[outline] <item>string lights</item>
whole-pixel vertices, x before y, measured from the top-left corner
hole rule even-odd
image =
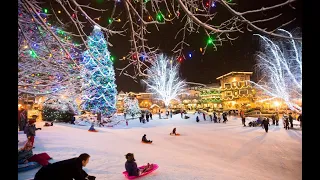
[[[87,42],[88,48],[83,54],[81,73],[82,79],[82,109],[90,111],[94,113],[100,113],[108,117],[113,115],[116,111],[116,97],[117,93],[115,81],[115,73],[113,67],[112,57],[111,57],[107,47],[107,43],[101,30],[98,26],[95,26],[92,33],[88,38]]]

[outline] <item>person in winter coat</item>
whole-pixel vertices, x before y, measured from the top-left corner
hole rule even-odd
[[[213,115],[209,114],[210,121],[212,122],[213,120],[212,116]]]
[[[280,125],[279,124],[279,114],[277,112],[275,116],[276,126]]]
[[[86,180],[95,180],[95,178],[97,177],[88,175],[82,168],[83,167],[84,167],[88,164],[90,156],[86,153],[83,153],[78,157],[61,161],[50,164],[41,168],[36,174],[34,180]]]
[[[173,113],[171,109],[170,112],[170,118],[172,118]]]
[[[225,113],[222,114],[223,118],[223,123],[226,123],[227,119],[227,114]]]
[[[242,123],[244,127],[246,126],[245,121],[245,115],[242,115]]]
[[[199,117],[197,116],[196,118],[196,122],[199,122]]]
[[[176,135],[176,128],[174,128],[172,132],[171,134],[170,132],[170,136],[172,134]]]
[[[25,127],[27,124],[27,114],[26,110],[22,108],[20,114],[20,126],[19,127],[21,131],[24,131]]]
[[[287,131],[289,128],[289,119],[285,114],[283,118],[284,118],[284,127]]]
[[[266,133],[268,133],[269,122],[268,121],[265,117],[264,120],[263,119],[261,126],[262,124],[262,128],[264,128]]]
[[[142,138],[143,143],[144,142],[148,142],[146,143],[151,142],[153,142],[151,140],[147,140],[146,135],[145,133]]]
[[[291,113],[290,112],[288,119],[289,119],[291,130],[293,127],[293,118]]]
[[[146,113],[146,121],[149,122],[149,113]]]
[[[275,125],[276,120],[275,115],[276,114],[272,114],[271,120],[272,118],[272,124]]]
[[[127,162],[126,160],[125,167],[126,171],[127,171],[129,176],[140,176],[141,173],[146,172],[153,168],[153,164],[150,165],[148,162],[147,166],[143,169],[139,169],[136,162],[135,161],[134,154],[132,153],[128,153],[125,155]]]
[[[302,128],[302,114],[299,114],[298,118],[297,119],[299,122],[300,120],[300,128]]]
[[[215,111],[213,114],[213,119],[214,123],[217,123],[217,116]]]
[[[34,123],[32,122],[34,121],[29,121],[28,125],[25,127],[25,133],[27,137],[28,138],[32,136],[35,136],[36,132],[34,131],[36,131],[36,127]]]
[[[150,111],[150,118],[152,121],[152,113]]]
[[[73,116],[71,122],[71,124],[75,124],[75,120],[76,120],[75,116]]]
[[[205,113],[203,113],[203,117],[204,121],[206,121],[206,117]]]

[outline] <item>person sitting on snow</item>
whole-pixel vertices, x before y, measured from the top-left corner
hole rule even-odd
[[[94,123],[93,122],[89,130],[90,131],[96,131],[94,127]]]
[[[125,156],[127,160],[125,164],[125,168],[128,173],[129,176],[140,176],[142,172],[143,173],[146,172],[152,169],[153,168],[153,164],[150,165],[149,162],[146,167],[142,169],[139,169],[136,162],[135,161],[134,154],[132,153],[127,153]]]
[[[46,122],[44,126],[53,126],[53,122],[50,123]]]
[[[153,142],[151,140],[147,140],[146,135],[145,133],[142,138],[143,143],[144,142],[148,142],[146,143]]]
[[[61,161],[50,164],[46,166],[43,166],[36,174],[34,180],[69,180],[73,179],[78,180],[95,180],[95,178],[97,177],[88,175],[82,168],[83,167],[84,167],[88,164],[90,156],[86,153],[83,153],[78,157]]]
[[[176,135],[176,128],[174,128],[172,132],[172,133],[169,134],[171,135],[173,134]]]

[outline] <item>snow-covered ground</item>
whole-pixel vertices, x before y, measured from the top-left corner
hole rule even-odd
[[[129,152],[134,153],[138,166],[149,162],[156,163],[160,166],[158,170],[141,179],[176,180],[254,180],[302,180],[302,131],[296,130],[285,130],[280,122],[280,126],[270,126],[268,134],[260,127],[242,127],[240,118],[231,116],[226,124],[209,122],[207,116],[207,121],[203,121],[202,115],[200,115],[200,122],[196,123],[194,114],[189,114],[190,119],[181,119],[180,114],[174,115],[172,119],[158,119],[158,115],[154,114],[152,120],[145,124],[141,124],[138,119],[129,121],[129,126],[126,126],[125,121],[121,121],[118,125],[112,128],[108,127],[96,127],[99,132],[88,132],[89,126],[80,126],[56,123],[53,127],[44,127],[36,133],[34,153],[46,152],[54,159],[49,162],[58,161],[75,157],[85,152],[91,155],[90,162],[84,169],[90,174],[96,176],[98,180],[120,180],[125,179],[123,175],[125,160],[124,155]],[[39,168],[18,174],[18,180],[24,180],[33,177]],[[147,138],[153,140],[153,144],[145,144],[141,143],[142,134],[147,134]],[[22,147],[26,140],[25,134],[18,134],[20,142],[18,147]],[[175,127],[182,136],[169,136],[170,131]],[[40,121],[36,127],[44,126]]]

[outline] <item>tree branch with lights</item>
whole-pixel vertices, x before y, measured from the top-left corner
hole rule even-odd
[[[263,91],[264,94],[272,98],[282,99],[290,109],[300,112],[302,111],[302,106],[295,102],[295,100],[302,100],[302,42],[292,39],[284,39],[272,40],[264,36],[257,35],[261,40],[261,51],[257,53],[257,63],[256,65],[258,74],[260,74],[262,78],[261,78],[258,83],[251,82],[258,88]],[[292,33],[282,29],[279,30],[279,32],[284,36],[293,37]],[[298,30],[297,32],[297,36],[299,36]]]
[[[18,93],[23,93],[37,95],[44,95],[57,93],[63,89],[67,89],[71,86],[76,86],[75,81],[78,81],[79,74],[77,62],[77,58],[79,57],[79,45],[72,42],[71,36],[61,28],[54,26],[47,22],[48,17],[36,3],[30,5],[30,3],[25,3],[21,0],[19,0],[18,3],[18,78]],[[50,33],[47,27],[50,27]]]
[[[202,28],[207,38],[207,43],[200,48],[200,51],[203,55],[209,47],[215,50],[224,43],[236,40],[239,32],[250,31],[254,30],[262,34],[289,39],[301,40],[301,37],[291,37],[287,35],[279,33],[276,30],[292,22],[292,19],[286,23],[280,24],[278,28],[272,29],[266,29],[263,25],[265,22],[276,21],[282,14],[269,17],[267,16],[262,19],[254,19],[254,14],[256,14],[287,6],[293,7],[296,0],[284,0],[276,4],[266,7],[262,7],[241,12],[237,10],[236,2],[229,0],[205,0],[201,1],[197,0],[111,0],[99,1],[90,4],[89,0],[86,5],[75,0],[55,0],[49,2],[54,5],[47,14],[51,14],[62,23],[67,24],[75,29],[73,33],[82,40],[83,45],[87,38],[87,34],[84,29],[90,27],[97,26],[105,33],[107,38],[118,35],[130,37],[131,51],[125,56],[118,59],[128,62],[123,68],[119,68],[120,73],[133,78],[136,82],[138,77],[148,77],[147,71],[151,65],[156,59],[159,49],[148,45],[147,35],[155,31],[150,27],[154,27],[157,31],[162,31],[159,27],[169,23],[183,24],[175,37],[177,44],[172,51],[176,56],[178,61],[182,62],[186,58],[185,53],[185,47],[189,46],[188,37],[191,33],[199,33]],[[34,0],[20,0],[30,6],[37,2]],[[63,20],[59,18],[61,13],[68,17]],[[108,8],[102,8],[102,3],[108,4]],[[222,10],[230,14],[229,16],[223,15]],[[107,21],[102,21],[103,17],[107,17]],[[112,46],[112,42],[108,42],[109,46]],[[48,28],[44,24],[42,28]],[[64,46],[62,43],[58,46]]]

